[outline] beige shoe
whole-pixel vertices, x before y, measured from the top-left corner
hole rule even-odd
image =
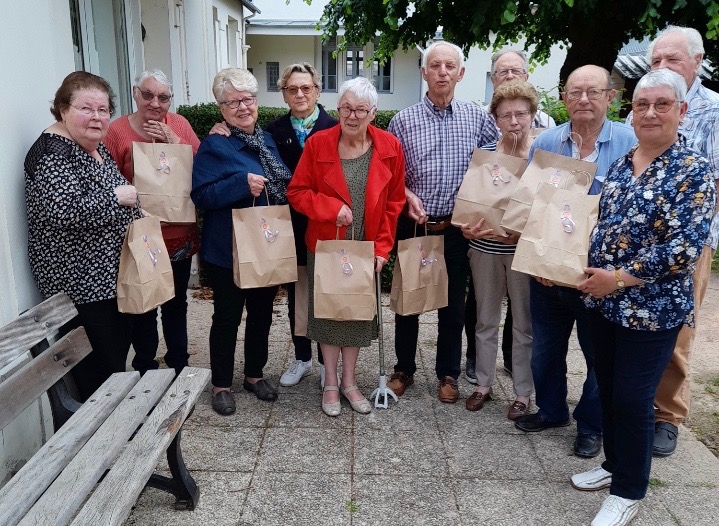
[[[359,390],[359,388],[355,385],[346,388],[342,390],[342,393],[349,402],[353,410],[361,414],[368,414],[372,412],[372,407],[368,400],[364,397],[360,400],[351,400],[348,396],[348,394]]]
[[[329,403],[325,403],[323,398],[321,406],[324,413],[328,416],[332,417],[336,417],[340,415],[341,409],[341,405],[340,401]],[[339,388],[336,386],[325,386],[323,389],[323,393],[327,391],[334,391],[339,392]]]

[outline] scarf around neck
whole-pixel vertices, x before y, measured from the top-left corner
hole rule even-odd
[[[290,120],[301,147],[304,148],[305,142],[307,137],[311,132],[319,116],[319,107],[317,104],[312,114],[305,118],[297,118],[291,115],[290,116]]]

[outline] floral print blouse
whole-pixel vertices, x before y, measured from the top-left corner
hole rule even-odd
[[[618,268],[645,281],[643,285],[626,287],[602,298],[584,297],[588,306],[596,308],[609,320],[629,328],[640,330],[665,330],[684,324],[693,326],[694,314],[692,273],[708,234],[714,210],[716,186],[708,161],[686,145],[682,137],[653,161],[641,175],[633,177],[633,157],[636,146],[610,168],[602,190],[598,222],[590,239],[589,266],[613,271]]]

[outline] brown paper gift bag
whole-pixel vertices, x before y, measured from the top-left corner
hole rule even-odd
[[[542,150],[536,150],[532,159],[524,172],[511,197],[500,225],[510,233],[521,234],[526,223],[535,196],[541,183],[546,183],[558,188],[586,195],[592,184],[597,168],[597,164]]]
[[[136,187],[144,209],[164,222],[169,223],[190,224],[196,222],[195,208],[191,198],[193,157],[191,146],[182,144],[149,143],[133,142],[133,160],[134,172],[133,185]]]
[[[512,265],[513,270],[548,279],[560,285],[574,287],[587,277],[584,271],[587,265],[591,233],[597,221],[600,196],[583,194],[542,183],[532,205],[527,222],[516,249]]]
[[[119,311],[124,313],[141,314],[152,310],[175,296],[173,273],[170,261],[162,235],[159,218],[153,216],[134,220],[128,227],[122,248],[117,283],[117,299]]]
[[[514,191],[527,165],[527,161],[521,158],[497,152],[484,150],[477,148],[474,152],[467,171],[458,192],[451,221],[453,225],[459,226],[463,224],[476,225],[480,219],[485,218],[484,229],[492,228],[495,235],[503,236],[507,234],[500,224],[506,208]]]
[[[232,210],[233,230],[233,281],[239,288],[244,289],[272,286],[297,281],[297,263],[294,236],[288,205],[276,205],[272,206],[256,206]]]
[[[398,241],[398,247],[397,256],[393,272],[393,277],[390,298],[390,308],[398,314],[403,315],[419,314],[448,306],[448,278],[446,264],[444,257],[444,236],[428,236],[426,235]]]
[[[297,266],[298,279],[295,285],[294,326],[294,336],[306,336],[308,320],[309,300],[307,266]]]
[[[374,243],[370,241],[342,240],[318,240],[315,251],[314,286],[314,314],[316,318],[340,321],[372,321],[376,313],[376,305],[374,279],[375,258],[374,253]]]

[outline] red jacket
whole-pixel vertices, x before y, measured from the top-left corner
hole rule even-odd
[[[337,150],[342,127],[338,126],[317,133],[308,139],[301,157],[287,190],[288,201],[295,209],[310,218],[305,238],[309,250],[314,253],[317,241],[335,239],[337,233],[336,220],[341,207],[345,204],[352,208],[351,198]],[[364,225],[365,239],[374,241],[376,255],[387,259],[394,243],[398,218],[405,202],[405,192],[404,177],[405,173],[404,156],[400,143],[393,135],[369,125],[368,132],[374,143],[366,186]],[[347,227],[340,227],[339,238],[344,240]]]

